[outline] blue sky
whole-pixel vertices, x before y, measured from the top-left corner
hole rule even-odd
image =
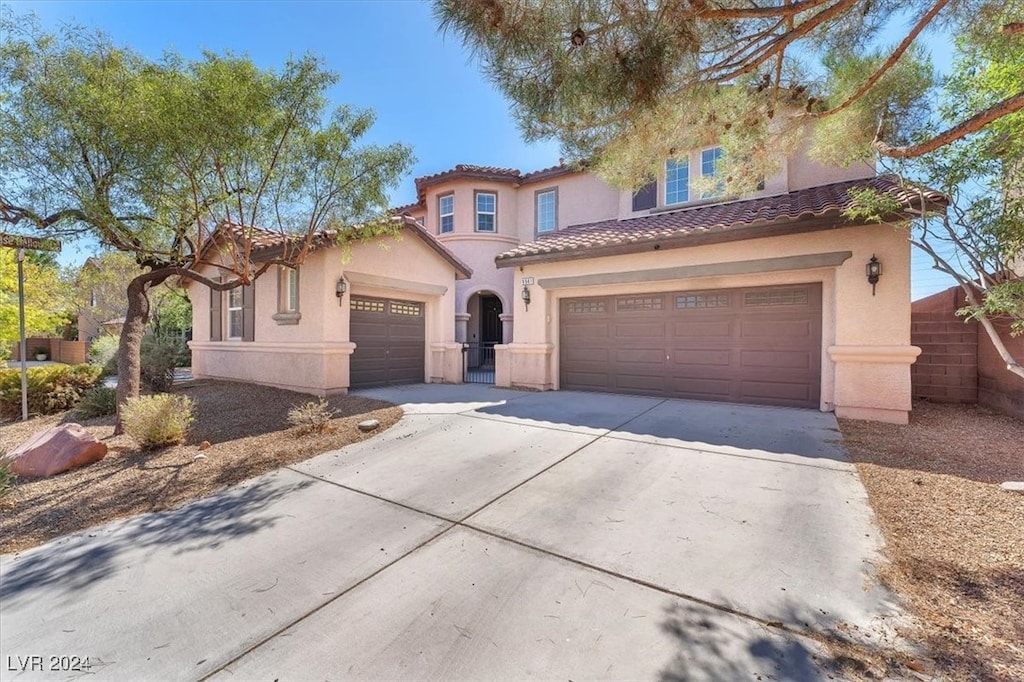
[[[392,194],[394,206],[415,200],[413,178],[467,163],[533,170],[556,164],[560,154],[557,142],[525,144],[509,112],[509,104],[484,77],[456,37],[439,33],[428,3],[415,0],[252,1],[207,1],[36,2],[2,0],[18,14],[34,11],[48,29],[71,23],[102,30],[114,40],[156,60],[168,48],[190,58],[199,57],[204,49],[246,54],[262,67],[279,68],[289,56],[312,52],[342,78],[329,94],[334,103],[374,109],[378,119],[365,140],[382,143],[400,141],[413,147],[417,160],[412,172]],[[914,253],[914,298],[949,287],[953,281],[929,269],[929,262]],[[60,260],[79,263],[88,255],[86,246],[69,246]],[[935,55],[941,68],[944,56],[940,48]]]

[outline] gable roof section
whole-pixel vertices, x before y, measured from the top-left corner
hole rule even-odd
[[[845,219],[841,213],[853,203],[849,190],[870,188],[893,197],[905,208],[891,219],[904,220],[915,216],[913,211],[943,209],[948,203],[948,197],[934,190],[903,185],[894,176],[879,176],[873,178],[842,182],[794,191],[783,195],[692,206],[635,218],[609,220],[571,226],[500,254],[495,258],[497,267],[508,267],[525,263],[580,259],[665,248],[682,248],[704,244],[814,231],[858,224]]]
[[[390,219],[402,224],[402,229],[410,232],[422,241],[455,269],[457,279],[469,279],[472,275],[472,269],[461,260],[449,249],[417,222],[407,216],[395,216]],[[269,258],[289,240],[301,240],[302,236],[293,236],[259,227],[250,227],[246,229],[252,244],[253,259],[258,261],[260,257]],[[317,250],[334,246],[338,235],[337,230],[328,230],[315,234],[311,250]],[[201,251],[203,255],[217,239],[226,232],[231,234],[237,241],[242,227],[233,223],[221,225],[206,243]]]

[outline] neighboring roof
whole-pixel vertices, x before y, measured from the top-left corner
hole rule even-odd
[[[449,249],[417,222],[407,216],[394,216],[392,220],[398,221],[439,255],[453,266],[456,272],[456,279],[469,279],[472,275],[472,269],[462,261]],[[289,241],[302,240],[301,236],[289,235],[259,227],[249,227],[245,229],[253,246],[253,257],[257,259],[261,256],[267,257],[267,252],[283,246]],[[329,248],[335,245],[338,234],[336,230],[327,230],[314,235],[312,249]],[[243,228],[235,223],[226,223],[220,227],[204,246],[203,253],[214,242],[218,235],[226,231],[231,233],[236,237]]]
[[[658,248],[680,248],[702,244],[827,229],[853,224],[842,217],[842,212],[853,203],[849,190],[871,188],[895,198],[903,208],[894,218],[905,219],[912,217],[911,209],[940,209],[948,204],[948,197],[934,190],[904,185],[894,176],[879,176],[873,178],[842,182],[793,191],[783,195],[690,206],[636,218],[608,220],[568,227],[500,254],[496,258],[497,267],[506,267],[525,262],[553,261],[647,251],[654,245]]]
[[[414,179],[419,201],[394,209],[395,213],[422,208],[422,202],[426,188],[447,181],[461,179],[473,179],[497,182],[506,182],[516,185],[538,182],[563,175],[574,173],[583,172],[584,167],[576,165],[569,165],[561,162],[557,165],[523,174],[518,169],[466,164],[458,164],[453,168],[434,174]]]

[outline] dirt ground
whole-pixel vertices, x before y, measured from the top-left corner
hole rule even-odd
[[[289,408],[311,400],[309,395],[233,382],[199,381],[174,389],[195,401],[195,420],[185,445],[142,452],[128,435],[113,436],[113,417],[78,421],[110,447],[106,457],[95,464],[46,479],[19,479],[4,499],[0,522],[0,553],[24,550],[54,538],[115,519],[175,507],[246,479],[364,439],[393,425],[402,415],[401,409],[379,400],[347,396],[336,396],[328,400],[337,413],[327,434],[302,434],[286,422]],[[0,425],[0,449],[9,451],[34,433],[64,421],[77,421],[72,413],[33,418],[27,422],[10,422]],[[374,418],[382,423],[376,431],[367,434],[355,428],[359,421]],[[197,446],[206,440],[212,445],[203,451]]]
[[[974,406],[916,403],[907,427],[840,419],[844,442],[859,471],[885,538],[890,564],[883,568],[881,577],[920,618],[914,631],[902,634],[924,646],[932,655],[934,672],[942,680],[1023,680],[1024,672],[1024,494],[1005,491],[997,485],[1004,481],[1024,481],[1024,422]]]

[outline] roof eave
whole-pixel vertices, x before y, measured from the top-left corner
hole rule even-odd
[[[845,220],[838,211],[828,214],[801,219],[757,224],[737,228],[725,227],[713,228],[707,231],[664,238],[646,239],[634,242],[548,253],[532,254],[495,259],[496,268],[513,267],[532,264],[589,259],[648,252],[658,250],[669,250],[761,238],[786,236],[833,229],[864,226],[872,223]],[[884,222],[903,222],[918,217],[903,211],[887,218]]]

